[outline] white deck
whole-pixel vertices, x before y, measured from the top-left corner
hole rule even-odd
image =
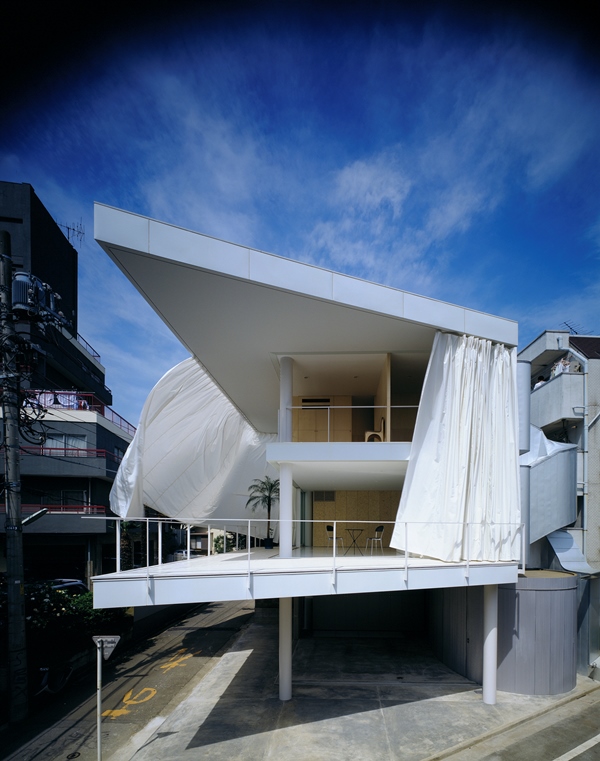
[[[171,604],[323,595],[516,583],[518,576],[518,562],[475,562],[446,563],[433,559],[409,557],[391,550],[371,555],[350,554],[333,557],[331,550],[312,548],[294,548],[293,558],[280,558],[277,550],[256,549],[251,549],[250,555],[245,551],[201,557],[99,576],[93,579],[94,606],[100,608]]]

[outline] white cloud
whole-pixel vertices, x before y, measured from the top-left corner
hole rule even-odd
[[[451,39],[448,32],[432,25],[419,37],[402,29],[378,30],[375,45],[356,47],[340,28],[339,51],[352,50],[352,59],[336,68],[335,82],[319,67],[321,51],[292,30],[275,40],[257,26],[247,38],[197,40],[182,33],[182,46],[113,62],[103,78],[91,83],[50,117],[28,125],[23,141],[0,158],[3,177],[32,183],[52,214],[68,222],[84,217],[88,239],[80,258],[81,280],[80,331],[102,354],[107,367],[107,384],[115,389],[115,403],[135,409],[162,372],[186,354],[171,333],[92,241],[91,197],[205,233],[413,291],[472,306],[524,316],[525,329],[551,319],[563,296],[544,295],[531,315],[519,302],[510,303],[513,251],[505,249],[498,215],[517,199],[532,207],[555,187],[583,199],[574,169],[589,171],[587,196],[597,190],[600,115],[597,84],[585,78],[569,61],[557,55],[534,52],[505,34],[479,41]],[[595,314],[594,291],[590,285],[580,306]],[[493,228],[499,240],[488,246],[479,231]],[[590,234],[598,251],[600,221]],[[559,270],[553,287],[562,289]],[[584,236],[573,219],[571,228]]]

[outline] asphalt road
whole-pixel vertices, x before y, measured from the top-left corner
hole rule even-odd
[[[447,761],[600,761],[600,690],[596,690],[577,699],[551,709],[547,712],[525,721],[511,729],[496,734],[483,741],[458,751],[439,756]]]
[[[150,638],[120,657],[117,649],[103,669],[102,713],[102,740],[103,758],[109,758],[127,740],[166,708],[173,698],[185,696],[186,686],[194,683],[197,677],[211,669],[220,654],[226,651],[232,640],[253,615],[253,602],[218,603],[207,604],[154,637]],[[74,759],[81,761],[97,761],[96,707],[96,674],[94,670],[76,685],[72,685],[32,715],[21,729],[10,728],[0,735],[0,758],[9,761],[59,761]]]

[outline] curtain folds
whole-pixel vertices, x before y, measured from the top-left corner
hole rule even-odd
[[[279,476],[266,462],[266,444],[276,439],[275,435],[257,433],[225,396],[195,359],[189,358],[167,372],[151,392],[144,406],[137,432],[120,466],[110,496],[111,509],[122,517],[142,517],[144,504],[178,521],[198,521],[210,518],[239,519],[239,523],[228,523],[228,530],[246,532],[248,519],[266,518],[266,513],[245,509],[249,486],[253,479]],[[266,523],[253,524],[253,536],[266,536]],[[278,504],[271,513],[274,520],[280,516]]]
[[[435,338],[419,407],[408,468],[391,543],[397,549],[450,562],[465,559],[495,561],[517,559],[520,551],[520,511],[516,374],[516,350],[475,337],[438,333]]]

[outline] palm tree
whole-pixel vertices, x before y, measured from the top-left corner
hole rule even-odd
[[[250,507],[253,511],[259,508],[267,510],[267,539],[270,539],[270,527],[271,509],[273,505],[279,501],[280,490],[280,483],[278,478],[274,480],[267,476],[263,479],[255,479],[250,486],[249,491],[249,497],[246,504],[246,508]]]

